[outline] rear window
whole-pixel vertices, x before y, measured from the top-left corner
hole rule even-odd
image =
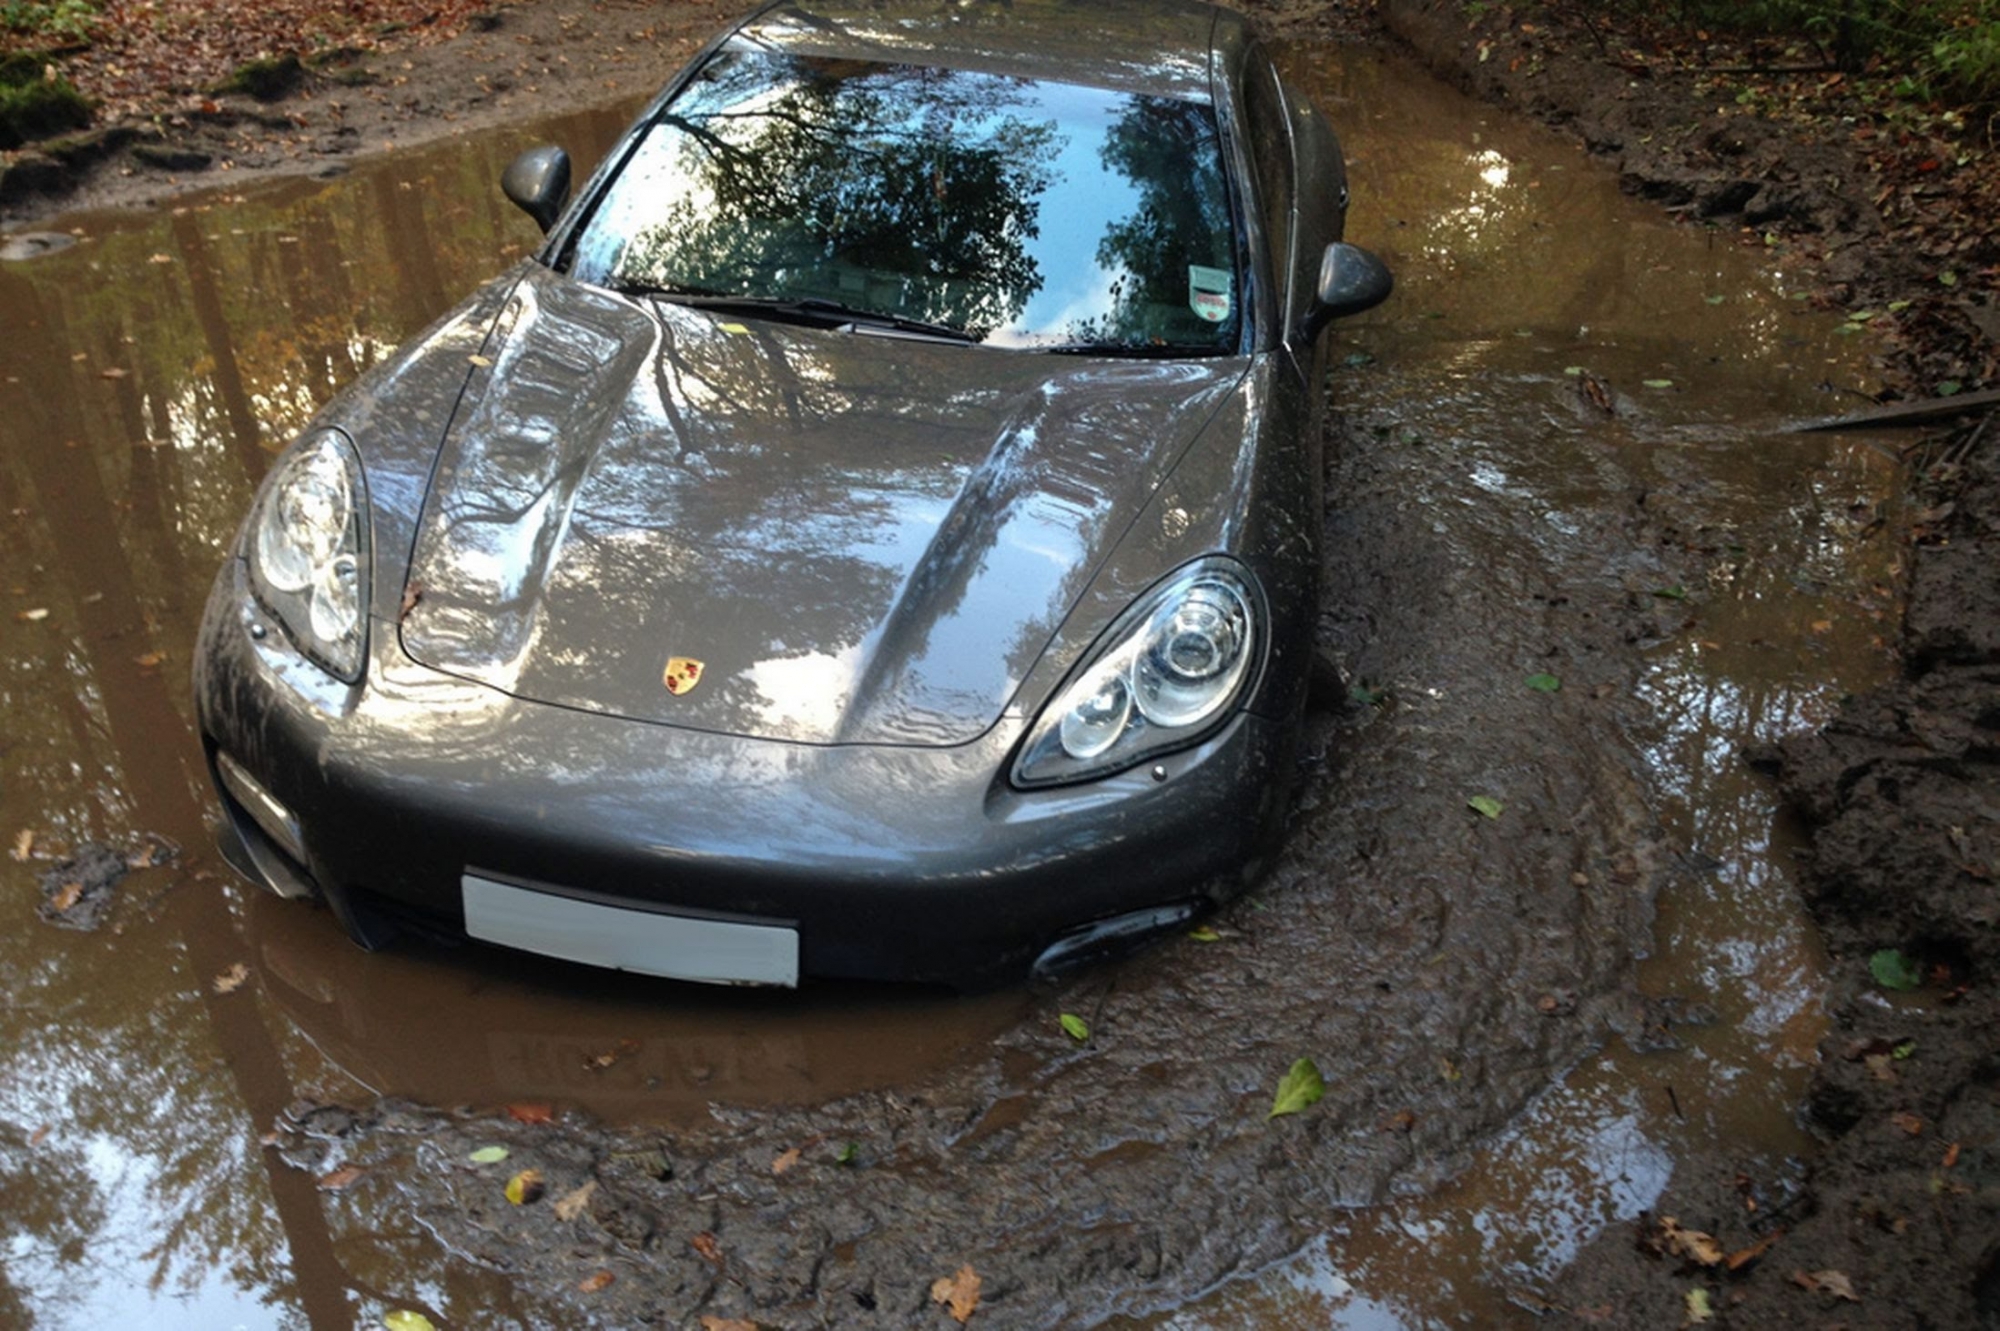
[[[859,310],[947,326],[991,345],[1224,350],[1236,347],[1242,295],[1221,149],[1212,109],[1205,101],[1113,91],[967,71],[730,49],[719,53],[655,120],[579,235],[571,271],[590,283],[713,296],[832,301]]]

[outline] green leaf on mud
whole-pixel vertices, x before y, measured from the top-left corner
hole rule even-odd
[[[1388,695],[1387,689],[1375,689],[1362,684],[1357,684],[1349,688],[1349,699],[1359,706],[1374,706],[1383,701]]]
[[[1656,589],[1650,594],[1657,598],[1679,601],[1685,601],[1688,597],[1688,593],[1684,587],[1676,585],[1671,587]]]
[[[488,1164],[495,1163],[505,1160],[510,1153],[506,1147],[498,1145],[489,1145],[473,1151],[466,1157],[474,1164]]]
[[[1872,976],[1878,984],[1887,989],[1899,991],[1913,990],[1921,985],[1921,973],[1917,965],[1897,949],[1881,949],[1872,954],[1869,965]]]
[[[1325,1090],[1325,1085],[1320,1071],[1310,1058],[1300,1058],[1294,1062],[1281,1081],[1268,1119],[1298,1112],[1322,1100]]]
[[[1726,297],[1722,295],[1710,295],[1705,298],[1706,303],[1712,306],[1718,306],[1725,303]]]
[[[858,1159],[858,1146],[852,1142],[847,1142],[842,1145],[835,1155],[835,1162],[840,1165],[852,1165]]]
[[[1685,1297],[1686,1318],[1684,1324],[1696,1324],[1710,1321],[1714,1314],[1709,1292],[1704,1287],[1688,1290]]]
[[[1370,353],[1363,351],[1357,351],[1347,356],[1343,361],[1343,365],[1348,368],[1361,368],[1374,363],[1376,357]]]
[[[1585,372],[1584,367],[1575,365],[1565,367],[1563,372],[1566,376],[1573,377],[1581,377]]]
[[[1558,677],[1547,673],[1536,673],[1526,677],[1525,683],[1529,689],[1546,693],[1554,693],[1561,690],[1561,682]]]
[[[1059,1022],[1064,1032],[1074,1040],[1080,1043],[1087,1041],[1090,1036],[1090,1030],[1086,1022],[1080,1017],[1071,1013],[1062,1013],[1059,1017]]]
[[[396,1310],[388,1313],[383,1317],[382,1324],[386,1331],[435,1331],[434,1323],[424,1314],[408,1310]]]
[[[1908,300],[1897,300],[1889,303],[1887,309],[1893,313],[1900,312],[1911,307],[1912,302]]]
[[[1937,396],[1944,397],[1954,396],[1962,390],[1962,384],[1958,381],[1943,381],[1937,385],[1936,392]]]
[[[1651,389],[1670,389],[1674,387],[1673,379],[1656,378],[1642,381],[1644,386]]]
[[[1939,284],[1948,288],[1955,287],[1958,283],[1958,276],[1954,271],[1946,270],[1939,273],[1937,279]]]
[[[1477,795],[1466,799],[1467,806],[1489,820],[1498,818],[1504,807],[1502,802],[1489,796]]]
[[[1894,1046],[1891,1052],[1892,1059],[1899,1061],[1907,1060],[1914,1055],[1917,1047],[1915,1041],[1903,1041]]]
[[[1222,935],[1212,927],[1204,925],[1191,930],[1188,936],[1195,941],[1206,943],[1221,941]]]

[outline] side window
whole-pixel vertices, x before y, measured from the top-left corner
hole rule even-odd
[[[1244,86],[1249,145],[1257,177],[1259,213],[1269,248],[1272,271],[1284,295],[1287,314],[1296,308],[1297,292],[1292,289],[1296,279],[1292,207],[1294,193],[1292,132],[1283,92],[1272,63],[1261,47],[1253,47],[1247,56]]]

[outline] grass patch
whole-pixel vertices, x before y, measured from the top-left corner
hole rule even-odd
[[[41,43],[62,45],[89,42],[100,17],[97,7],[88,0],[0,0],[0,31],[22,35]]]
[[[67,79],[46,80],[37,69],[34,78],[23,82],[0,82],[0,149],[18,148],[27,142],[86,127],[92,118],[90,104]]]
[[[238,67],[213,90],[218,93],[246,94],[260,101],[275,101],[291,93],[304,78],[304,67],[296,54],[287,53],[281,56],[253,59]]]

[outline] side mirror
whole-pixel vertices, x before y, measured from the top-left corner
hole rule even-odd
[[[561,147],[543,146],[526,150],[506,168],[501,178],[501,188],[507,197],[531,216],[545,234],[551,228],[568,198],[571,174],[570,159]]]
[[[1366,249],[1336,241],[1325,249],[1320,269],[1309,331],[1315,334],[1330,320],[1367,311],[1383,302],[1393,292],[1394,277],[1380,259]]]

